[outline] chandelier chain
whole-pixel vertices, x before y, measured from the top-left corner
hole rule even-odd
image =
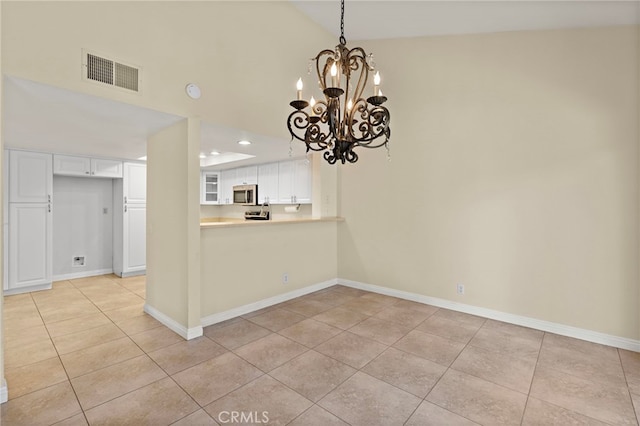
[[[346,40],[344,36],[344,0],[341,0],[341,24],[340,28],[341,30],[340,43],[344,45],[346,45]]]

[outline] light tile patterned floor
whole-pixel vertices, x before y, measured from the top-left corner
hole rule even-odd
[[[213,425],[252,420],[255,424],[312,426],[317,425],[535,425],[600,424],[637,425],[640,414],[640,353],[626,351],[341,286],[337,286],[209,327],[203,337],[187,342],[144,313],[145,277],[120,278],[110,275],[55,283],[52,291],[4,297],[5,368],[10,400],[1,407],[2,425],[164,425]]]

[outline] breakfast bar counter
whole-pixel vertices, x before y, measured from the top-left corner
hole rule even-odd
[[[279,224],[294,224],[320,222],[341,222],[345,219],[341,217],[305,218],[279,219],[263,220],[248,220],[240,218],[219,218],[201,218],[200,225],[201,229],[220,227],[234,227],[255,226],[259,226]]]

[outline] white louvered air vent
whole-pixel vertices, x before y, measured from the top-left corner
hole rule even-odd
[[[83,52],[84,65],[86,70],[84,77],[87,79],[130,90],[137,92],[139,91],[139,68],[131,66],[103,57],[101,57],[91,53]]]

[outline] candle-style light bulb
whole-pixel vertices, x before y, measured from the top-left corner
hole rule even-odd
[[[302,94],[303,84],[301,78],[299,78],[296,85],[297,91],[297,98],[298,100],[302,100]]]
[[[347,106],[347,110],[350,111],[352,109],[353,105],[353,103],[351,99],[349,99],[346,108]]]
[[[378,89],[378,95],[376,95],[382,97],[383,95],[382,90],[380,89]]]
[[[332,79],[332,83],[333,87],[338,87],[337,67],[336,62],[334,62],[331,67],[330,70],[331,77]]]
[[[379,72],[375,72],[377,73],[374,76],[374,96],[381,96],[380,93],[379,84],[380,86],[380,76]]]
[[[316,101],[312,95],[309,102],[309,105],[311,109],[311,115],[314,116],[315,114],[314,109],[313,109],[316,103]]]

